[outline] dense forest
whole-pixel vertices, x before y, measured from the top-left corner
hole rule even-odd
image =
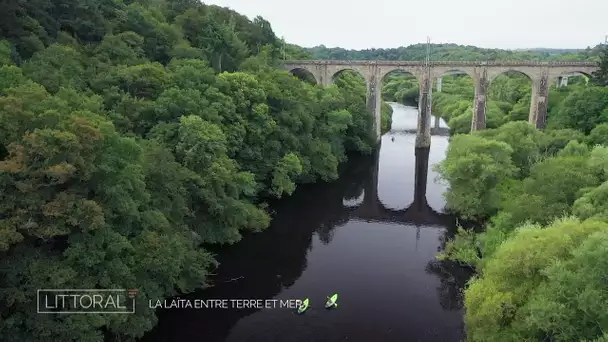
[[[137,339],[156,324],[156,315],[147,302],[210,286],[209,275],[217,260],[200,245],[236,243],[245,231],[263,231],[272,218],[265,202],[292,194],[298,184],[337,179],[339,165],[351,154],[368,154],[377,146],[365,104],[365,83],[354,73],[342,72],[331,86],[324,88],[305,82],[278,68],[281,59],[424,59],[425,45],[388,49],[353,51],[321,47],[306,49],[278,40],[269,23],[259,16],[251,20],[229,9],[201,4],[195,0],[39,0],[27,1],[7,0],[0,11],[0,335],[4,341],[127,341]],[[588,84],[586,79],[572,80],[568,86],[550,90],[549,130],[539,132],[526,123],[531,85],[523,75],[503,75],[492,83],[488,105],[488,130],[468,134],[470,123],[473,88],[470,78],[457,75],[444,78],[443,91],[433,96],[434,110],[447,120],[455,133],[445,161],[437,168],[451,187],[446,196],[449,209],[484,226],[483,233],[463,229],[442,256],[477,269],[477,276],[465,292],[467,333],[472,341],[536,340],[568,341],[598,338],[608,330],[607,289],[608,231],[606,197],[608,146],[608,56],[600,47],[561,54],[548,51],[502,51],[452,45],[435,45],[432,58],[456,60],[494,59],[599,60],[604,71]],[[136,315],[37,315],[35,309],[37,288],[138,288]],[[417,85],[406,75],[388,75],[382,93],[388,101],[417,101]],[[383,132],[390,128],[390,108],[383,104]]]
[[[199,245],[236,243],[244,231],[260,231],[267,227],[271,218],[265,201],[291,194],[299,183],[335,180],[338,176],[338,166],[351,153],[369,154],[376,146],[371,116],[366,113],[364,85],[346,74],[337,78],[334,86],[323,88],[311,85],[276,67],[279,58],[310,58],[306,51],[289,44],[285,50],[268,22],[259,16],[251,20],[230,10],[189,0],[173,1],[94,0],[90,1],[4,1],[0,15],[0,335],[3,341],[73,341],[134,340],[156,325],[155,311],[148,308],[148,299],[157,300],[210,285],[207,277],[217,261]],[[36,315],[36,288],[138,288],[136,315]],[[390,125],[385,114],[384,131]]]
[[[541,132],[526,122],[530,99],[529,80],[519,75],[506,75],[491,86],[488,108],[488,129],[469,134],[470,118],[471,83],[465,77],[455,76],[445,84],[445,95],[439,94],[435,107],[455,128],[445,159],[435,168],[449,184],[449,189],[445,195],[448,209],[475,223],[467,229],[462,228],[438,258],[453,260],[476,270],[476,275],[469,283],[464,294],[467,339],[471,341],[608,341],[608,202],[608,71],[608,46],[600,52],[600,71],[589,81],[582,78],[568,86],[551,89],[548,128]]]

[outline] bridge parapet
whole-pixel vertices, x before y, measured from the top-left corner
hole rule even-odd
[[[536,67],[540,66],[555,67],[597,67],[597,63],[592,61],[542,61],[520,60],[503,60],[499,61],[433,61],[429,62],[429,66],[447,66],[452,67],[467,66],[508,67]],[[285,60],[284,65],[346,65],[369,66],[375,65],[382,66],[422,66],[426,65],[426,61],[399,61],[377,60]]]

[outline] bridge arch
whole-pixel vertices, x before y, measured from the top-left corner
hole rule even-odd
[[[470,90],[470,94],[467,93],[467,97],[473,99],[474,94],[475,90],[475,75],[469,71],[465,71],[464,69],[446,69],[435,73],[436,77],[434,77],[433,82],[433,88],[435,92],[443,92],[450,93],[450,81],[453,81],[457,79],[466,80],[463,85],[463,82],[459,82],[461,87],[464,86],[468,87]],[[444,82],[445,79],[448,82]]]
[[[475,79],[469,72],[456,68],[442,68],[431,81],[432,91],[432,115],[434,123],[431,129],[431,135],[440,135],[454,133],[470,133],[472,117],[472,106],[475,96]],[[447,125],[442,127],[441,120]],[[446,128],[449,121],[450,127]]]
[[[389,74],[402,73],[413,75],[416,80],[419,86],[423,80],[422,78],[424,73],[423,69],[419,67],[403,66],[391,66],[389,67],[380,67],[378,74],[379,79],[381,82],[386,79]]]
[[[333,84],[339,87],[345,87],[343,86],[350,87],[354,86],[357,90],[356,92],[358,95],[360,90],[364,96],[367,92],[367,88],[369,87],[369,83],[360,73],[352,69],[346,68],[332,74],[331,78],[328,78],[329,84]],[[360,84],[362,88],[358,88]]]
[[[417,105],[420,93],[420,82],[416,76],[411,71],[395,69],[387,73],[379,80],[382,88],[381,94],[383,100],[390,102],[395,102],[410,105]]]
[[[566,86],[568,85],[568,79],[574,78],[577,84],[576,79],[582,77],[586,80],[583,81],[586,83],[592,78],[592,73],[585,70],[573,69],[570,70],[564,69],[560,70],[553,70],[549,75],[549,81],[550,85],[553,85],[557,87]],[[572,81],[569,82],[572,83]]]
[[[451,69],[453,70],[448,70],[437,76],[440,77],[457,75],[467,75],[471,77],[471,78],[474,77],[470,74],[468,72],[457,69]]]
[[[491,87],[493,83],[497,80],[509,78],[520,78],[523,76],[530,82],[534,82],[535,78],[533,74],[532,77],[530,74],[520,70],[516,69],[507,69],[494,74],[490,77],[489,75],[488,77],[488,87]]]
[[[585,71],[573,70],[569,71],[565,71],[558,74],[557,73],[553,73],[558,75],[556,76],[582,76],[589,77],[589,78],[593,76],[592,73],[589,73]]]
[[[365,71],[364,70],[360,70],[360,68],[354,67],[346,67],[342,68],[336,68],[332,70],[328,70],[328,79],[332,82],[330,83],[335,83],[336,79],[345,74],[353,74],[362,79],[363,79],[367,88],[369,81],[368,83],[368,78]]]
[[[512,77],[516,75],[522,75],[526,76],[529,81],[534,82],[535,79],[540,78],[540,70],[530,70],[527,68],[521,68],[516,67],[512,68],[495,68],[488,71],[487,78],[488,86],[490,86],[495,79],[502,76]]]
[[[465,74],[472,78],[470,79],[475,79],[476,75],[473,69],[472,68],[462,67],[438,67],[433,69],[433,75],[432,75],[434,79],[441,78],[446,76],[455,75]]]
[[[391,76],[404,75],[410,78],[414,79],[417,84],[420,85],[420,75],[417,75],[414,71],[402,68],[394,68],[380,74],[380,81],[384,81],[391,77]]]
[[[315,85],[319,83],[319,81],[312,71],[311,73],[309,69],[302,67],[295,67],[297,68],[290,69],[289,72],[294,76],[300,79],[301,80]]]
[[[489,82],[487,89],[487,95],[488,101],[486,105],[486,128],[496,128],[502,124],[504,118],[509,118],[509,121],[530,121],[533,114],[533,108],[535,104],[534,96],[536,87],[535,82],[537,81],[528,74],[517,69],[508,69],[494,76]]]
[[[554,80],[559,77],[572,74],[582,75],[588,77],[592,77],[593,73],[597,70],[597,67],[590,66],[581,64],[581,65],[560,66],[554,67],[549,70],[549,76],[550,80]]]

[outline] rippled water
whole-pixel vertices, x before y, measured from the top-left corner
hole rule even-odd
[[[273,207],[276,213],[271,227],[265,232],[246,236],[242,242],[217,251],[221,265],[213,279],[215,287],[180,297],[191,299],[243,298],[278,299],[310,298],[311,309],[299,316],[289,309],[174,309],[161,311],[159,325],[145,337],[145,341],[366,341],[463,341],[460,290],[469,275],[454,265],[433,261],[447,236],[453,235],[455,218],[443,212],[445,184],[437,181],[431,166],[443,159],[448,145],[447,136],[432,136],[431,149],[414,149],[417,109],[393,103],[393,130],[382,137],[381,149],[377,155],[350,160],[340,180],[329,184],[317,184],[299,187],[292,197],[277,202]],[[339,307],[328,311],[323,308],[326,296],[339,293]]]

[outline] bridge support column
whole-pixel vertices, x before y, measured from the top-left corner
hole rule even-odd
[[[540,77],[533,79],[531,102],[529,117],[529,123],[533,125],[538,129],[544,128],[546,123],[548,97],[549,87],[548,68],[543,68],[541,72]]]
[[[438,77],[437,80],[436,90],[437,92],[441,92],[442,90],[442,77]],[[435,129],[439,129],[440,127],[440,117],[437,115],[435,115],[434,118],[434,127]],[[432,100],[431,102],[431,108],[432,106]]]
[[[371,75],[367,81],[367,90],[366,103],[368,111],[373,117],[373,133],[375,137],[377,142],[380,141],[381,135],[381,106],[382,102],[381,95],[381,82],[379,78],[379,73],[375,70],[371,72]]]
[[[476,77],[475,84],[475,94],[472,117],[471,132],[478,130],[485,129],[486,127],[486,94],[489,83],[487,77],[487,70],[484,68],[481,74]]]
[[[417,148],[426,148],[430,147],[431,141],[431,134],[430,129],[431,127],[432,84],[432,80],[427,73],[423,73],[422,80],[420,86],[420,91],[418,107],[419,107],[418,124],[415,146]]]
[[[568,76],[563,76],[561,79],[561,85],[559,86],[564,86],[564,87],[568,85]]]
[[[328,74],[328,71],[327,64],[323,64],[321,65],[317,65],[316,68],[315,78],[317,79],[317,83],[322,86],[325,87],[331,85],[333,82],[331,75]]]

